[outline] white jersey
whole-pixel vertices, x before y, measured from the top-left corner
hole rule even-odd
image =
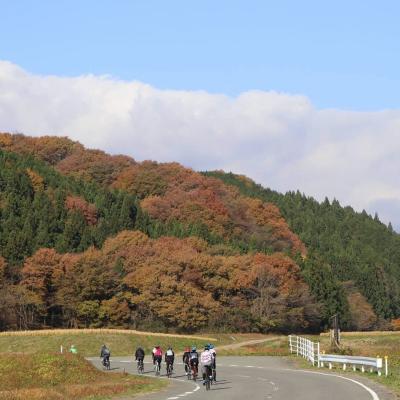
[[[170,349],[169,348],[166,352],[166,356],[174,356],[174,352]]]
[[[212,364],[213,360],[213,354],[208,350],[206,350],[202,352],[201,355],[200,360],[201,358],[201,363],[203,366],[210,365]]]
[[[214,348],[209,350],[213,357],[214,359],[216,356],[216,352]]]

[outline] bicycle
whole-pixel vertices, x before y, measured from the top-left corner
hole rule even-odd
[[[154,365],[155,371],[155,375],[158,376],[160,375],[161,367],[161,360],[155,360],[155,367]]]
[[[205,387],[207,391],[210,390],[212,381],[212,373],[211,368],[210,366],[206,366],[205,386]]]
[[[171,378],[173,369],[173,367],[172,363],[167,363],[167,377],[170,378]]]
[[[143,374],[144,372],[144,366],[143,359],[138,359],[137,362],[137,370],[139,374]]]
[[[109,356],[105,356],[104,358],[103,356],[103,360],[102,363],[106,370],[110,370],[111,369],[110,365],[110,361]]]
[[[190,372],[192,376],[194,382],[195,381],[197,380],[198,371],[198,367],[193,363],[190,369]]]
[[[188,380],[192,379],[191,378],[191,370],[190,366],[188,362],[185,362],[184,365],[185,372]]]

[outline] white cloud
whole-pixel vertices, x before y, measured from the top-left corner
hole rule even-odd
[[[307,97],[273,92],[250,91],[235,98],[203,92],[160,90],[140,82],[125,82],[106,76],[82,76],[73,78],[32,75],[10,62],[0,62],[0,130],[36,135],[50,134],[68,136],[90,147],[100,148],[110,152],[128,154],[139,160],[177,161],[197,169],[223,169],[246,174],[264,185],[282,191],[298,189],[321,200],[326,196],[339,199],[343,205],[351,205],[358,210],[365,208],[371,213],[378,212],[384,222],[392,221],[396,227],[400,228],[399,206],[400,202],[400,110],[372,112],[352,112],[341,110],[317,110]]]

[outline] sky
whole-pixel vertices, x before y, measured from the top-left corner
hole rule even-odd
[[[400,1],[338,1],[332,2],[310,1],[153,1],[13,1],[0,0],[2,20],[0,27],[0,131],[22,132],[31,135],[62,135],[108,152],[129,154],[138,160],[178,161],[197,170],[222,169],[245,174],[267,187],[281,191],[298,190],[318,199],[333,198],[360,211],[364,209],[400,230],[400,76]]]

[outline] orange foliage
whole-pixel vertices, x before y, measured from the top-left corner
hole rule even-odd
[[[90,204],[80,197],[72,196],[67,196],[65,203],[67,210],[77,210],[81,211],[88,225],[95,225],[97,222],[97,210],[94,204]]]
[[[372,330],[377,323],[378,318],[374,311],[372,307],[368,302],[366,298],[360,293],[352,281],[349,281],[342,284],[346,292],[348,301],[352,324],[352,329],[359,331]]]
[[[391,325],[392,329],[396,331],[400,331],[400,318],[396,319],[391,320]]]
[[[57,254],[54,250],[42,249],[26,260],[22,271],[23,279],[20,286],[29,291],[38,307],[50,307],[55,305],[61,307],[70,327],[109,325],[115,326],[140,326],[140,321],[151,317],[164,325],[183,330],[195,330],[209,325],[212,318],[225,315],[240,312],[256,318],[263,330],[278,326],[294,326],[302,328],[308,326],[307,306],[316,307],[302,278],[299,268],[289,257],[277,253],[272,255],[256,254],[222,256],[210,254],[210,249],[205,241],[195,237],[184,239],[169,237],[151,239],[139,231],[125,231],[112,238],[108,239],[101,250],[90,249],[81,254]],[[254,329],[248,321],[243,329]]]

